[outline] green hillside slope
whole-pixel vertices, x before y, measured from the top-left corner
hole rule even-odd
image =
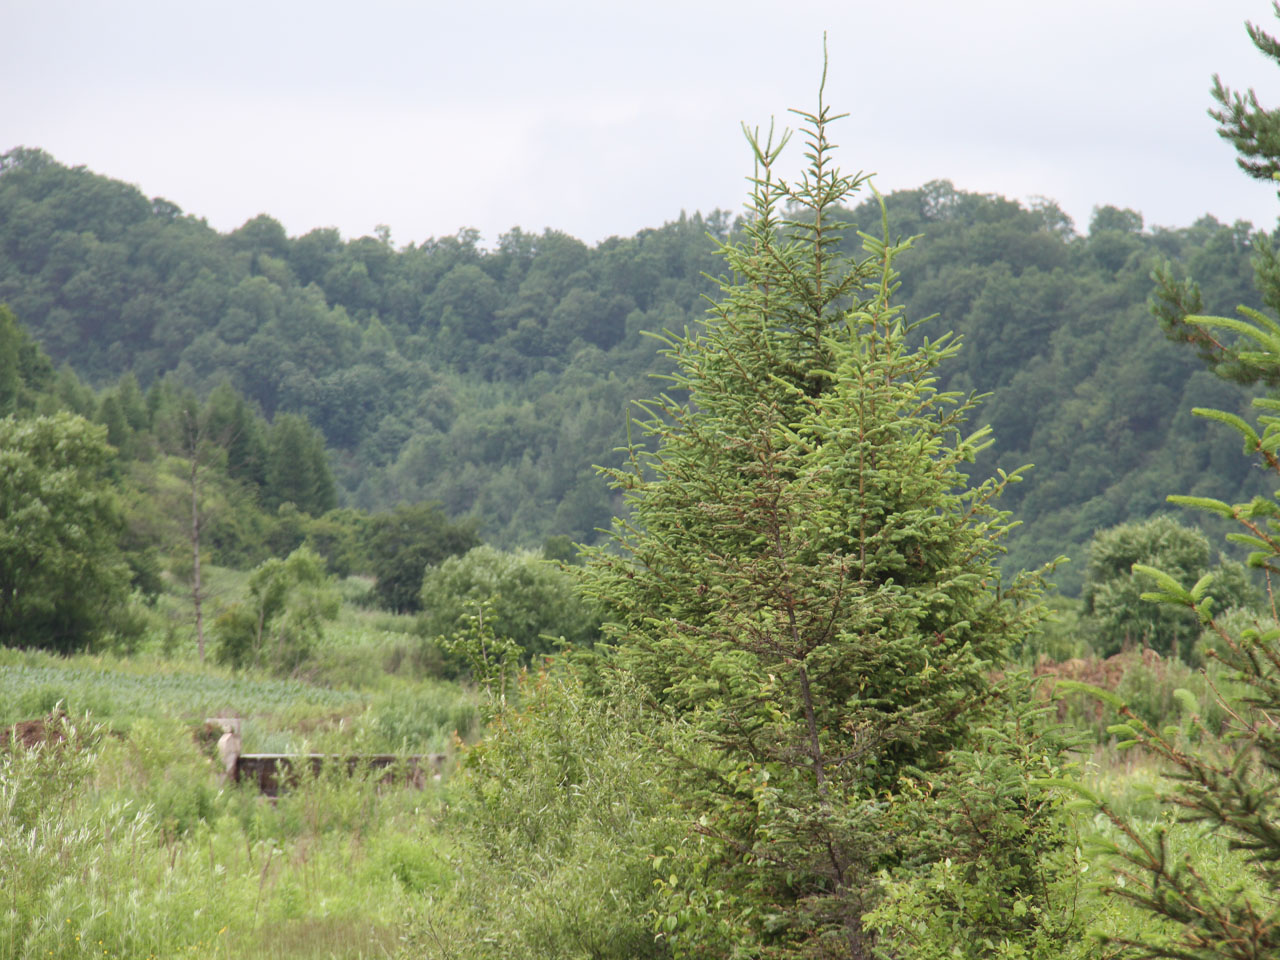
[[[452,514],[478,516],[485,539],[503,545],[540,544],[549,533],[590,540],[618,506],[590,467],[614,461],[631,400],[653,395],[667,363],[644,332],[697,324],[720,264],[714,243],[735,229],[729,214],[694,215],[592,247],[554,230],[536,236],[514,229],[487,249],[473,231],[398,247],[384,234],[345,241],[334,229],[293,237],[265,214],[224,235],[166,201],[80,168],[67,168],[40,151],[19,149],[0,158],[0,296],[51,356],[100,388],[131,371],[143,385],[165,376],[204,395],[226,379],[269,416],[300,413],[324,433],[344,502],[370,510],[433,498]],[[892,231],[925,237],[902,261],[902,299],[911,315],[938,314],[929,335],[955,329],[966,338],[961,357],[943,373],[947,388],[997,393],[982,409],[998,439],[976,470],[1033,462],[1037,467],[1007,503],[1026,524],[1012,542],[1011,564],[1026,565],[1078,549],[1096,529],[1163,510],[1164,493],[1210,486],[1220,498],[1252,491],[1232,439],[1191,419],[1189,405],[1238,406],[1238,392],[1202,370],[1192,353],[1165,342],[1147,307],[1152,266],[1165,257],[1214,285],[1204,290],[1206,309],[1225,313],[1251,300],[1251,226],[1204,218],[1189,228],[1147,229],[1134,211],[1101,208],[1083,234],[1053,205],[965,193],[940,182],[887,197]],[[847,213],[862,229],[879,229],[879,208],[868,203]],[[1063,572],[1064,589],[1078,584],[1078,572]]]

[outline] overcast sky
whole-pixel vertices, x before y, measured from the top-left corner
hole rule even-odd
[[[947,177],[962,189],[1056,200],[1085,230],[1093,205],[1111,204],[1139,209],[1149,225],[1183,226],[1205,213],[1272,226],[1280,209],[1273,190],[1244,178],[1206,113],[1213,72],[1235,87],[1254,86],[1265,104],[1280,105],[1280,73],[1252,48],[1242,24],[1249,18],[1280,30],[1267,0],[857,0],[506,2],[191,0],[0,0],[6,43],[0,62],[0,152],[22,144],[139,186],[226,231],[265,211],[294,234],[329,225],[354,238],[386,223],[398,245],[475,227],[489,244],[514,224],[535,232],[553,226],[590,242],[660,224],[686,210],[739,209],[751,163],[738,124],[786,123],[786,109],[815,104],[824,29],[829,36],[828,102],[852,115],[837,132],[842,167],[875,173],[882,192]]]

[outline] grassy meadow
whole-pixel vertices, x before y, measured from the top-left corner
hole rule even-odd
[[[419,789],[383,784],[366,772],[311,775],[276,799],[264,798],[252,786],[221,783],[214,739],[203,728],[208,716],[238,716],[244,720],[244,752],[450,753],[481,735],[479,696],[455,681],[440,678],[437,659],[414,633],[412,619],[363,610],[357,602],[366,583],[347,581],[342,613],[294,677],[252,676],[195,659],[193,639],[179,626],[191,611],[175,589],[152,608],[153,629],[132,650],[70,656],[0,649],[0,725],[46,718],[44,743],[31,747],[14,740],[0,751],[0,958],[359,958],[452,955],[451,946],[475,923],[503,924],[504,910],[543,910],[542,926],[600,925],[575,937],[608,937],[610,880],[560,870],[553,859],[514,867],[529,880],[517,891],[492,877],[460,876],[458,818],[450,816],[450,774]],[[1096,703],[1074,693],[1057,701],[1058,717],[1095,743],[1079,754],[1079,778],[1140,830],[1165,829],[1172,853],[1195,849],[1198,863],[1225,884],[1242,876],[1240,856],[1201,826],[1175,823],[1154,797],[1161,771],[1140,754],[1118,750]],[[1110,662],[1078,657],[1055,669],[1061,674],[1114,687],[1151,723],[1185,725],[1204,700],[1206,723],[1214,723],[1208,675],[1134,651]],[[1151,934],[1153,921],[1119,898],[1099,896],[1099,884],[1117,876],[1104,846],[1127,841],[1112,822],[1082,801],[1077,807],[1080,906],[1099,935]],[[629,844],[655,843],[652,828],[596,819],[577,809],[552,815],[546,827],[573,831],[573,846],[599,845],[602,862],[624,832]],[[627,745],[602,741],[594,746],[600,766],[628,769]],[[596,771],[574,800],[581,807],[607,796],[609,773]],[[527,842],[500,832],[482,839],[499,860]],[[224,597],[243,588],[244,575],[215,569],[213,580]],[[530,794],[492,802],[548,808],[556,798]],[[546,882],[560,890],[556,903],[540,903],[537,887]],[[540,739],[554,764],[555,736]],[[563,932],[552,931],[545,942],[563,943]],[[566,742],[588,728],[566,728]]]
[[[424,790],[381,785],[373,774],[320,773],[274,800],[260,796],[255,787],[221,783],[215,740],[203,728],[208,716],[238,716],[244,720],[244,752],[449,753],[478,733],[477,698],[455,682],[435,678],[414,667],[418,642],[384,615],[365,612],[349,602],[303,671],[290,678],[256,677],[196,661],[190,630],[176,626],[191,613],[177,593],[168,593],[151,612],[155,626],[133,651],[64,656],[0,649],[0,725],[45,718],[45,743],[26,747],[15,736],[0,755],[0,958],[75,957],[145,958],[176,957],[278,958],[395,956],[407,919],[451,885],[450,838],[437,826],[448,785],[429,779]],[[217,569],[213,579],[219,592],[233,596],[244,576]]]

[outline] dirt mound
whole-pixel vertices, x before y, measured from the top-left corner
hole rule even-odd
[[[1095,657],[1071,659],[1060,663],[1045,659],[1035,665],[1034,676],[1080,681],[1112,691],[1117,688],[1127,671],[1140,663],[1147,668],[1156,668],[1163,660],[1156,652],[1148,648],[1137,650],[1128,650],[1103,659]]]
[[[1160,671],[1165,661],[1154,651],[1148,648],[1138,650],[1130,649],[1105,658],[1075,658],[1059,663],[1044,658],[1034,667],[1034,675],[1043,680],[1039,688],[1039,695],[1048,698],[1052,696],[1055,680],[1068,680],[1081,682],[1110,691],[1116,691],[1128,671],[1140,665],[1154,672]],[[1107,707],[1099,701],[1091,700],[1084,712],[1099,724],[1107,714]],[[1069,708],[1065,699],[1059,699],[1057,706],[1058,720],[1065,721]]]
[[[56,711],[44,717],[17,723],[5,728],[0,728],[0,749],[7,749],[15,739],[22,747],[31,748],[40,744],[65,742],[67,715],[62,711]]]

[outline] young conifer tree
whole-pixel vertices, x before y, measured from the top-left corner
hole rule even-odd
[[[1248,346],[1198,324],[1187,322],[1187,318],[1205,313],[1199,286],[1191,280],[1179,279],[1170,263],[1159,266],[1154,274],[1157,284],[1154,312],[1170,339],[1194,345],[1207,366],[1222,378],[1246,384],[1260,383],[1271,389],[1280,388],[1280,371],[1271,363],[1255,361]],[[1229,87],[1215,73],[1210,93],[1216,105],[1208,111],[1218,124],[1218,135],[1237,150],[1237,166],[1252,178],[1272,183],[1280,190],[1275,177],[1280,170],[1280,108],[1263,106],[1253,88],[1243,92]],[[1250,237],[1256,289],[1263,305],[1274,314],[1280,314],[1280,255],[1272,236],[1260,231]],[[1280,40],[1252,21],[1246,21],[1245,28],[1257,51],[1280,67]],[[1272,1],[1273,12],[1280,18],[1280,4]]]
[[[1203,628],[1205,653],[1218,680],[1210,684],[1227,719],[1220,729],[1207,730],[1193,697],[1185,697],[1188,716],[1183,727],[1155,730],[1112,694],[1093,688],[1093,694],[1121,709],[1123,722],[1112,729],[1162,760],[1167,775],[1156,795],[1169,815],[1156,830],[1143,830],[1094,797],[1121,835],[1111,848],[1118,878],[1105,892],[1137,905],[1155,924],[1111,938],[1131,956],[1175,960],[1245,960],[1280,956],[1280,712],[1280,616],[1272,578],[1280,572],[1280,498],[1280,494],[1233,505],[1210,497],[1170,496],[1169,502],[1205,511],[1239,526],[1226,538],[1249,548],[1248,565],[1263,572],[1269,608],[1265,613],[1221,610],[1214,604],[1212,573],[1189,586],[1172,571],[1134,565],[1154,588],[1143,599],[1192,611]],[[1243,437],[1245,453],[1276,478],[1280,473],[1280,340],[1280,322],[1264,312],[1241,306],[1238,317],[1206,317],[1198,288],[1167,265],[1152,273],[1157,282],[1155,314],[1171,337],[1195,344],[1210,367],[1225,378],[1270,386],[1272,395],[1254,399],[1257,427],[1231,412],[1198,407],[1191,412],[1231,427]],[[1244,96],[1230,91],[1215,75],[1212,93],[1219,106],[1210,112],[1239,153],[1238,165],[1254,178],[1280,181],[1280,111],[1261,107],[1253,89]],[[1280,254],[1265,233],[1253,235],[1255,279],[1262,301],[1272,312],[1280,311]],[[1250,22],[1246,30],[1260,52],[1280,64],[1280,42]],[[1172,820],[1202,825],[1203,834],[1181,850]],[[1223,858],[1220,843],[1231,851]]]
[[[865,258],[847,254],[844,209],[867,180],[838,170],[828,132],[834,117],[820,96],[816,112],[800,112],[808,166],[796,182],[784,182],[773,170],[787,139],[748,133],[757,167],[741,240],[722,247],[730,274],[701,334],[667,335],[674,391],[648,404],[642,430],[655,446],[630,445],[624,468],[604,471],[629,502],[629,517],[615,522],[612,547],[591,551],[585,589],[609,609],[619,665],[638,678],[655,708],[681,717],[696,733],[688,749],[671,758],[675,786],[696,826],[688,844],[657,859],[667,907],[655,922],[677,956],[868,957],[874,945],[861,919],[877,900],[878,874],[923,855],[897,798],[935,777],[979,721],[1004,709],[991,672],[1036,619],[1036,577],[1003,583],[995,565],[1010,520],[992,504],[1015,473],[969,488],[964,467],[989,441],[986,427],[965,433],[978,398],[937,391],[934,369],[959,349],[949,334],[931,340],[893,304],[895,258],[911,245],[862,234]]]
[[[1202,643],[1211,665],[1210,686],[1226,719],[1220,728],[1208,729],[1194,696],[1180,690],[1186,716],[1183,725],[1156,730],[1111,692],[1075,683],[1118,709],[1123,719],[1110,730],[1125,737],[1124,746],[1141,746],[1163,763],[1165,777],[1155,795],[1168,814],[1154,831],[1145,829],[1115,811],[1107,802],[1077,786],[1071,787],[1099,806],[1118,831],[1118,840],[1108,844],[1117,877],[1103,892],[1134,904],[1155,923],[1108,937],[1126,956],[1175,960],[1252,960],[1280,955],[1280,767],[1280,610],[1276,605],[1273,576],[1280,573],[1280,495],[1232,505],[1211,497],[1172,495],[1168,501],[1204,511],[1240,526],[1226,538],[1251,548],[1247,564],[1264,572],[1270,608],[1266,612],[1218,610],[1211,594],[1214,573],[1207,573],[1190,587],[1171,572],[1135,563],[1134,571],[1155,587],[1141,599],[1191,611],[1205,631]],[[1227,332],[1247,339],[1253,349],[1239,351],[1253,367],[1280,378],[1280,322],[1242,306],[1242,318],[1187,316],[1183,322],[1216,339]],[[1256,456],[1263,468],[1280,477],[1280,398],[1254,398],[1260,431],[1234,413],[1199,407],[1193,413],[1229,425],[1243,435],[1245,454]],[[1186,829],[1171,822],[1204,825],[1188,843]]]

